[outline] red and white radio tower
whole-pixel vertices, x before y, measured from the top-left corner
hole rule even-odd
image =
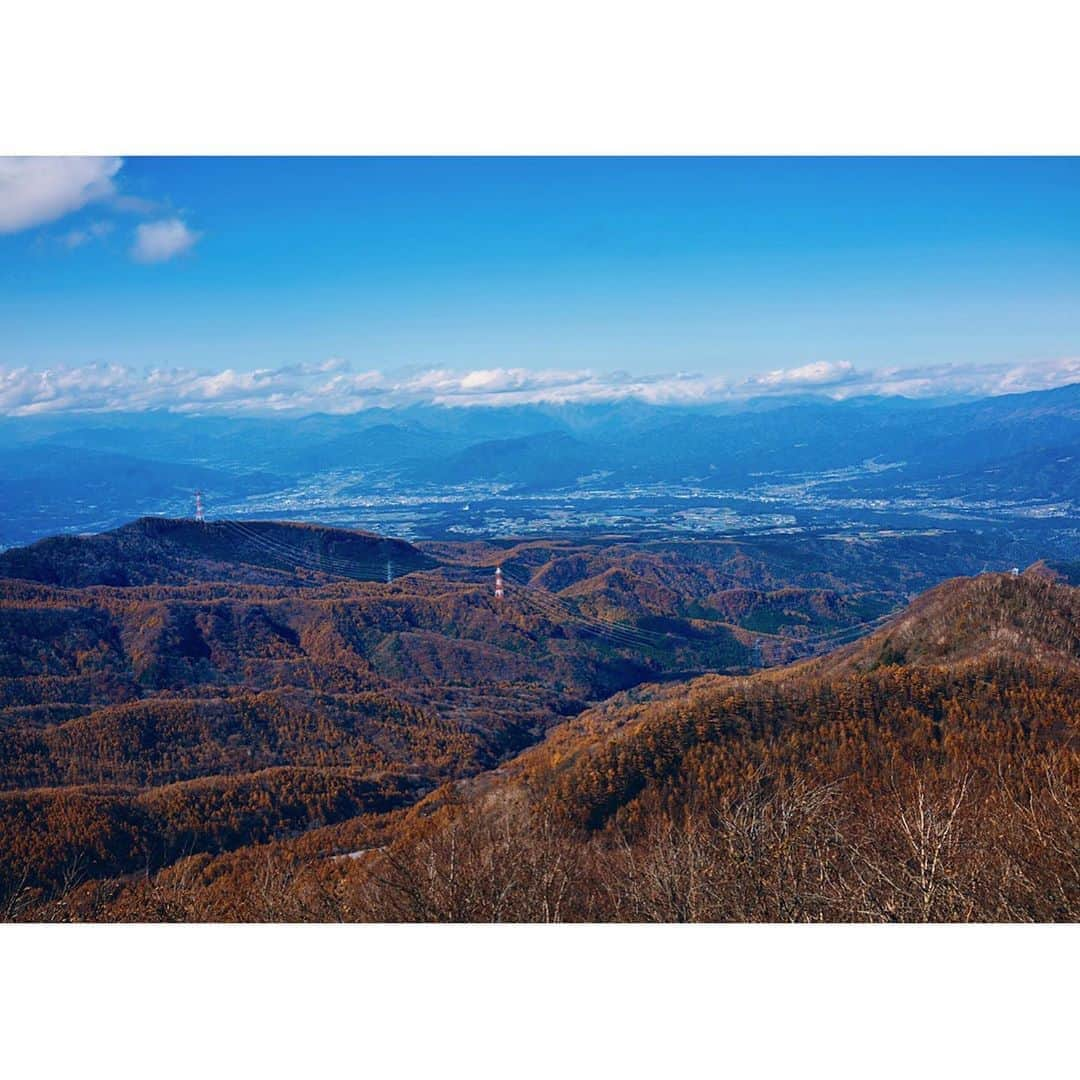
[[[201,490],[195,493],[195,521],[200,523],[204,522],[204,513]]]
[[[502,572],[501,566],[497,566],[495,573],[495,584],[494,595],[496,599],[502,599],[504,595]]]

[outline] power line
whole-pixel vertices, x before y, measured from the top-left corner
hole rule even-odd
[[[309,551],[265,536],[239,522],[221,521],[224,526],[231,528],[249,542],[274,555],[279,559],[331,576],[336,572],[340,576],[358,580],[381,580],[384,563],[367,560],[345,560],[322,553]],[[368,574],[365,578],[355,577],[357,573]]]
[[[516,576],[510,571],[506,571],[507,575],[517,582],[521,587],[537,591],[545,597],[560,607],[569,615],[573,615],[594,623],[599,623],[621,629],[640,637],[645,640],[664,640],[671,636],[667,634],[658,634],[643,628],[613,620],[606,619],[601,616],[582,615],[577,611],[562,597],[549,590],[535,584],[531,581]]]
[[[638,648],[656,647],[651,639],[660,636],[614,621],[591,616],[583,616],[549,591],[521,580],[506,570],[506,575],[521,589],[524,594],[530,597],[551,616],[555,616],[559,619],[568,619],[596,633],[606,633],[625,644]]]
[[[379,574],[376,568],[368,564],[354,564],[349,566],[347,570],[339,568],[332,563],[329,570],[327,564],[330,560],[299,549],[279,546],[268,539],[246,530],[234,522],[220,522],[240,537],[246,547],[258,549],[263,553],[262,557],[273,559],[293,570],[300,568],[319,573],[327,577],[339,577],[357,581],[378,580]],[[359,576],[362,572],[365,576]]]
[[[293,569],[300,567],[330,577],[338,577],[360,582],[381,580],[385,569],[388,581],[393,577],[392,561],[348,559],[300,548],[285,541],[267,536],[247,524],[237,521],[221,520],[218,524],[231,531],[247,544],[262,550],[268,556]],[[641,627],[578,612],[562,597],[499,566],[497,570],[496,596],[504,575],[520,589],[520,595],[530,598],[538,609],[554,622],[569,621],[587,632],[606,637],[620,646],[632,648],[655,648],[671,639],[671,633],[659,634]],[[814,649],[824,644],[843,644],[843,639],[880,624],[893,616],[898,608],[874,619],[802,638],[780,638],[785,644]],[[458,565],[458,569],[471,573],[487,572],[484,568]],[[756,646],[760,655],[760,640]]]
[[[511,580],[525,595],[534,599],[536,603],[559,616],[599,630],[611,630],[643,646],[649,643],[647,638],[642,634],[638,634],[632,629],[614,621],[588,615],[584,615],[574,609],[564,600],[547,590],[519,578],[515,575],[508,574]]]
[[[818,655],[825,650],[850,643],[845,639],[849,638],[853,641],[873,629],[883,625],[900,611],[903,607],[899,607],[873,620],[852,625],[827,634],[817,635],[806,638],[786,640],[800,647],[809,645],[812,653],[816,650]]]
[[[627,648],[638,649],[652,648],[650,643],[626,635],[622,632],[609,626],[590,623],[579,617],[546,603],[534,590],[529,590],[514,583],[525,601],[534,604],[539,611],[554,623],[569,623],[575,625],[583,632],[606,638],[613,643]]]
[[[338,559],[316,555],[283,542],[276,542],[239,522],[221,521],[220,524],[233,531],[247,543],[259,547],[271,557],[287,565],[297,565],[331,576],[337,575],[352,580],[371,580],[375,577],[360,579],[340,568],[348,566],[349,571],[361,570],[374,571],[376,565],[371,562],[350,564]],[[648,647],[649,643],[643,637],[635,636],[630,628],[604,620],[584,618],[558,603],[549,592],[522,587],[524,592],[533,599],[545,614],[557,621],[568,618],[590,632],[605,635],[622,645],[635,648]],[[339,569],[327,571],[326,562]],[[477,572],[479,568],[468,567],[469,572]]]
[[[537,608],[553,622],[571,621],[589,632],[606,635],[624,646],[639,648],[648,647],[648,642],[642,638],[636,637],[617,624],[610,624],[602,620],[586,619],[564,605],[560,605],[552,594],[536,587],[529,587],[508,571],[503,571],[497,575],[500,581],[504,575],[520,590],[519,595],[532,600]],[[469,571],[487,573],[486,569],[478,567],[460,567]],[[505,593],[505,580],[502,586]]]

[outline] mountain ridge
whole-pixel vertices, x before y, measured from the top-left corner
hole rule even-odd
[[[356,889],[350,918],[403,918],[391,895],[372,885],[450,849],[459,830],[511,828],[530,845],[542,834],[559,858],[610,860],[623,844],[651,859],[650,837],[693,817],[701,801],[717,806],[802,784],[880,803],[896,778],[918,769],[937,785],[971,773],[989,786],[997,767],[1027,777],[1042,759],[1067,769],[1080,687],[1079,590],[1056,580],[1049,565],[1019,575],[985,574],[933,587],[864,639],[818,658],[753,673],[652,681],[665,670],[643,666],[626,640],[612,647],[547,616],[499,608],[489,588],[433,573],[386,582],[132,584],[71,589],[15,578],[2,578],[4,650],[0,682],[0,762],[0,895],[66,896],[76,917],[92,917],[86,897],[107,917],[146,917],[176,880],[184,881],[183,917],[234,918],[252,910],[243,883],[258,859],[285,866],[306,891],[316,880],[324,917],[332,917],[342,890]],[[603,570],[601,559],[532,543],[515,547],[508,561],[543,579],[571,560],[561,583],[566,596],[594,602],[593,580],[646,599],[667,570],[651,556],[622,552],[619,570]],[[620,918],[587,881],[579,910]],[[530,864],[534,851],[508,857],[479,874]],[[202,524],[157,522],[133,530],[200,530]],[[498,553],[466,545],[471,561],[490,567]],[[283,885],[297,912],[310,902]],[[132,884],[130,873],[141,864],[153,871]],[[801,594],[788,590],[777,603],[790,607]],[[80,864],[79,889],[63,884]],[[1068,899],[1037,910],[1069,911]]]
[[[258,520],[196,522],[192,520],[147,516],[110,531],[93,535],[49,537],[26,547],[0,552],[0,576],[68,586],[154,584],[229,579],[237,574],[250,576],[250,571],[236,568],[255,567],[272,575],[269,581],[304,573],[317,578],[351,577],[360,580],[378,580],[436,566],[438,562],[409,543],[362,530],[309,524]]]

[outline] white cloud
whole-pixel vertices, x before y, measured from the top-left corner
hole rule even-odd
[[[102,239],[110,234],[113,230],[113,224],[108,221],[93,222],[82,228],[74,229],[60,237],[60,242],[70,249],[78,248],[94,240]]]
[[[796,389],[802,387],[812,387],[819,388],[857,380],[858,376],[853,364],[847,361],[832,362],[818,361],[794,368],[774,370],[763,375],[750,377],[747,381],[748,385],[757,386],[767,390],[784,389]]]
[[[0,157],[0,234],[17,232],[56,220],[93,202],[115,194],[113,178],[122,165],[122,159],[111,157]]]
[[[631,373],[490,368],[462,371],[441,368],[388,374],[376,369],[353,373],[344,359],[333,359],[245,371],[228,368],[216,372],[177,367],[139,370],[114,363],[40,370],[0,366],[0,415],[18,416],[85,411],[139,411],[158,408],[183,413],[352,413],[375,405],[389,407],[422,403],[454,406],[583,403],[633,399],[655,404],[690,405],[809,391],[836,399],[873,394],[916,397],[955,395],[977,397],[1050,388],[1080,381],[1080,358],[1012,365],[937,365],[903,369],[858,370],[849,362],[807,364],[735,380],[692,373],[639,375]]]
[[[135,240],[131,250],[132,257],[139,262],[150,263],[163,262],[190,251],[201,235],[190,230],[184,222],[176,218],[138,224],[135,231]]]

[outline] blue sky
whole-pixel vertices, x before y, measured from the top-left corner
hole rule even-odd
[[[781,371],[852,372],[1053,366],[1080,353],[1080,159],[381,159],[82,159],[77,168],[39,158],[31,174],[17,161],[0,170],[0,370],[28,372],[96,366],[244,373],[304,365],[409,378],[428,370],[626,373],[654,378],[682,371],[725,386]]]

